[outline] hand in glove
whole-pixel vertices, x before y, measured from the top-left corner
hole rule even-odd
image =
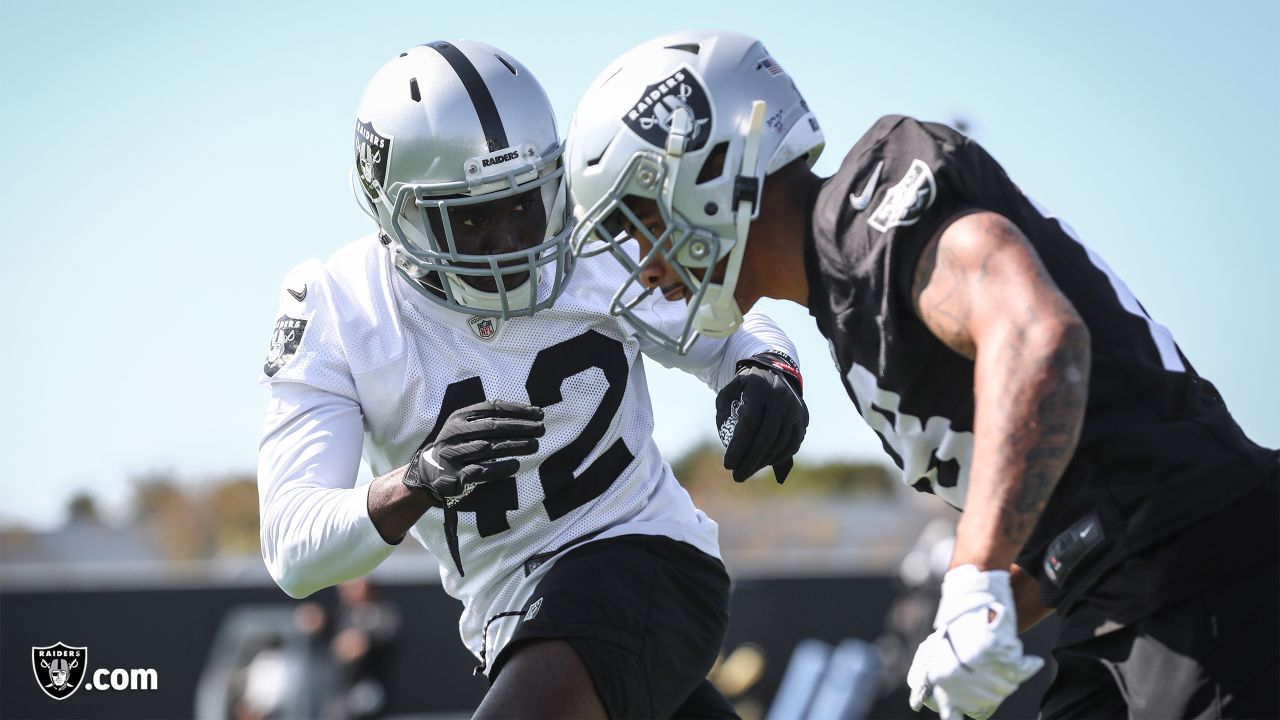
[[[536,406],[500,401],[487,401],[456,410],[448,417],[434,440],[424,443],[411,458],[402,483],[409,489],[426,493],[445,511],[445,530],[450,552],[459,573],[463,574],[457,535],[457,514],[453,507],[483,483],[514,476],[519,471],[519,461],[515,456],[528,456],[538,451],[538,438],[544,434],[543,411]]]
[[[935,631],[920,644],[907,677],[912,709],[918,711],[924,704],[938,712],[944,720],[960,720],[962,714],[980,720],[988,719],[1003,700],[1044,665],[1040,657],[1025,656],[1019,638],[1008,571],[979,571],[975,565],[963,565],[949,570],[943,580],[941,601],[934,624]]]
[[[726,448],[724,467],[733,471],[734,481],[742,482],[767,465],[773,465],[777,482],[782,483],[792,468],[792,457],[798,450],[804,437],[809,419],[807,408],[802,399],[802,379],[794,362],[782,353],[771,351],[758,354],[739,362],[737,374],[718,394],[716,401],[719,436]]]
[[[519,461],[512,456],[528,456],[538,451],[537,438],[544,434],[543,411],[536,406],[500,401],[490,402],[486,401],[457,410],[448,417],[434,441],[422,445],[411,459],[403,482],[408,488],[428,493],[442,507],[450,507],[471,492],[478,484],[495,479],[514,476],[519,468]]]

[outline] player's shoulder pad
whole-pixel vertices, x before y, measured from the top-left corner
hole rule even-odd
[[[943,124],[920,120],[911,116],[891,114],[880,117],[856,144],[850,156],[861,156],[871,152],[884,156],[912,153],[939,156],[949,155],[968,139],[952,128]]]
[[[963,135],[943,125],[897,114],[883,116],[857,141],[834,176],[830,178],[819,197],[814,218],[829,218],[830,222],[815,221],[815,233],[841,245],[841,252],[850,257],[869,257],[879,237],[895,228],[916,225],[934,204],[941,190],[939,179],[948,175],[963,155],[957,152],[966,140]]]
[[[266,378],[294,380],[316,383],[315,379],[364,372],[380,366],[404,353],[404,338],[395,298],[390,286],[393,281],[385,251],[374,239],[364,239],[339,250],[325,262],[310,259],[287,272],[281,286],[272,339],[264,372]]]
[[[324,265],[324,288],[335,327],[340,331],[343,347],[353,372],[360,373],[381,366],[405,353],[407,340],[400,313],[400,302],[395,291],[396,284],[404,282],[392,265],[390,253],[378,240],[376,236],[370,235],[337,250]]]
[[[350,321],[373,310],[392,303],[388,279],[390,272],[385,250],[373,239],[366,238],[343,247],[338,250],[325,261],[310,259],[296,266],[285,275],[279,290],[279,311],[286,314],[333,316],[334,321]]]
[[[315,304],[316,297],[322,290],[326,276],[324,265],[319,261],[313,258],[300,263],[285,274],[280,286],[278,299],[282,310],[291,310],[300,311],[309,305]]]

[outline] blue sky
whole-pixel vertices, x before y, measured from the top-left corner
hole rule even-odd
[[[254,384],[272,329],[279,278],[306,257],[324,257],[370,229],[347,190],[351,126],[364,84],[380,65],[414,43],[464,37],[493,43],[521,59],[545,84],[563,130],[581,92],[608,61],[639,41],[682,27],[720,27],[758,35],[795,79],[824,124],[829,146],[817,169],[827,174],[878,115],[901,112],[943,122],[960,116],[1024,189],[1068,221],[1126,282],[1156,319],[1169,327],[1194,366],[1219,386],[1247,434],[1266,445],[1280,446],[1280,383],[1274,375],[1280,353],[1280,236],[1271,222],[1280,156],[1280,2],[1228,3],[805,3],[750,2],[631,6],[601,3],[296,3],[45,2],[0,4],[0,132],[7,161],[0,173],[0,232],[8,343],[0,367],[11,386],[5,405],[1,519],[55,525],[69,494],[86,488],[118,509],[128,496],[129,476],[166,468],[194,482],[252,468],[266,394]],[[772,302],[767,307],[799,342],[813,422],[802,454],[810,459],[879,457],[878,443],[855,417],[805,310]],[[655,367],[651,375],[660,444],[670,456],[713,436],[713,397],[690,379]]]

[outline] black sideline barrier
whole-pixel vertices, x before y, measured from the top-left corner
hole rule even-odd
[[[289,606],[297,603],[273,587],[15,592],[0,588],[0,717],[90,718],[176,718],[193,716],[197,686],[217,630],[230,610],[244,606]],[[807,637],[835,644],[848,637],[872,641],[879,635],[898,585],[889,577],[826,577],[740,580],[735,585],[727,652],[745,642],[757,643],[764,652],[764,672],[743,698],[768,709],[796,644]],[[387,716],[466,714],[477,706],[487,687],[484,679],[472,676],[473,658],[462,648],[455,623],[461,607],[437,585],[390,584],[379,587],[380,598],[398,605],[402,622],[388,681]],[[37,686],[32,667],[31,648],[59,643],[88,647],[88,668],[155,668],[159,687],[152,691],[79,691],[63,701],[52,700]],[[1003,706],[996,718],[1035,717],[1038,697],[1051,679],[1051,664]],[[874,702],[870,717],[917,717],[906,708],[905,690]],[[1030,652],[1046,656],[1054,627],[1047,621],[1025,638]],[[336,604],[336,593],[330,588],[311,597],[330,612]]]

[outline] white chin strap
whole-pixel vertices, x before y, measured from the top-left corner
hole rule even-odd
[[[470,285],[455,274],[446,274],[447,280],[450,284],[455,297],[464,305],[469,307],[494,311],[503,310],[501,293],[480,290]],[[536,291],[541,274],[541,267],[538,272],[520,285],[507,291],[508,312],[514,313],[524,311],[536,302]]]
[[[724,277],[721,283],[707,283],[702,299],[697,308],[692,327],[697,333],[713,338],[722,338],[730,335],[744,322],[743,314],[734,296],[743,258],[753,211],[759,195],[758,191],[753,196],[740,198],[736,210],[736,241],[730,251]],[[758,152],[767,103],[758,99],[753,104],[743,157],[741,177],[762,182],[757,169]],[[714,266],[706,272],[714,271]]]

